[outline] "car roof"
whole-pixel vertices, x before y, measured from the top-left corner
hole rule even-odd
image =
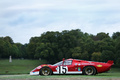
[[[85,60],[75,59],[69,58],[71,59],[65,59],[68,60],[72,60],[80,62],[82,61],[83,62],[97,62],[95,61],[89,61]],[[104,62],[99,62],[102,63],[106,63]]]
[[[65,60],[75,60],[71,58],[67,59]]]
[[[85,61],[83,60],[75,59],[69,58],[71,59],[67,59],[65,60],[69,60],[80,61]]]

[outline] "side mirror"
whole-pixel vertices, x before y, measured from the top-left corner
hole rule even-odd
[[[65,59],[66,58],[63,58],[63,63]]]
[[[63,61],[62,66],[64,64],[65,58],[63,58]]]

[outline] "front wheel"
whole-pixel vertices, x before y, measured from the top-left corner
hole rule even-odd
[[[96,73],[96,69],[92,66],[87,66],[83,69],[83,73],[86,75],[95,75]]]
[[[40,75],[42,75],[47,76],[52,74],[52,70],[48,67],[43,67],[40,71]]]

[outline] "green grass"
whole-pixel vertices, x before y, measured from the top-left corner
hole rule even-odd
[[[43,64],[47,62],[43,60],[39,61],[41,60],[25,60],[13,59],[11,63],[10,64],[9,60],[0,60],[0,74],[27,74],[28,73],[33,69],[41,64]]]
[[[12,80],[16,79],[14,80],[19,79],[23,79],[21,80],[25,79],[24,80],[28,79],[29,80],[29,79],[32,80],[32,79],[36,80],[40,79],[41,80],[41,79],[48,80],[53,80],[51,79],[58,80],[56,79],[61,80],[66,80],[64,79],[70,80],[71,78],[71,80],[75,79],[80,80],[90,80],[88,79],[93,80],[91,79],[98,80],[96,79],[103,80],[115,80],[113,79],[119,80],[120,78],[120,73],[103,73],[101,74],[95,75],[95,76],[81,75],[57,75],[43,76],[30,76],[29,74],[19,75],[0,75],[0,79],[3,79],[1,80],[6,79],[12,79]]]

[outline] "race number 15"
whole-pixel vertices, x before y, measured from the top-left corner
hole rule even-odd
[[[58,66],[56,69],[58,73],[59,71],[59,74],[66,74],[66,73],[68,70],[67,66]]]

